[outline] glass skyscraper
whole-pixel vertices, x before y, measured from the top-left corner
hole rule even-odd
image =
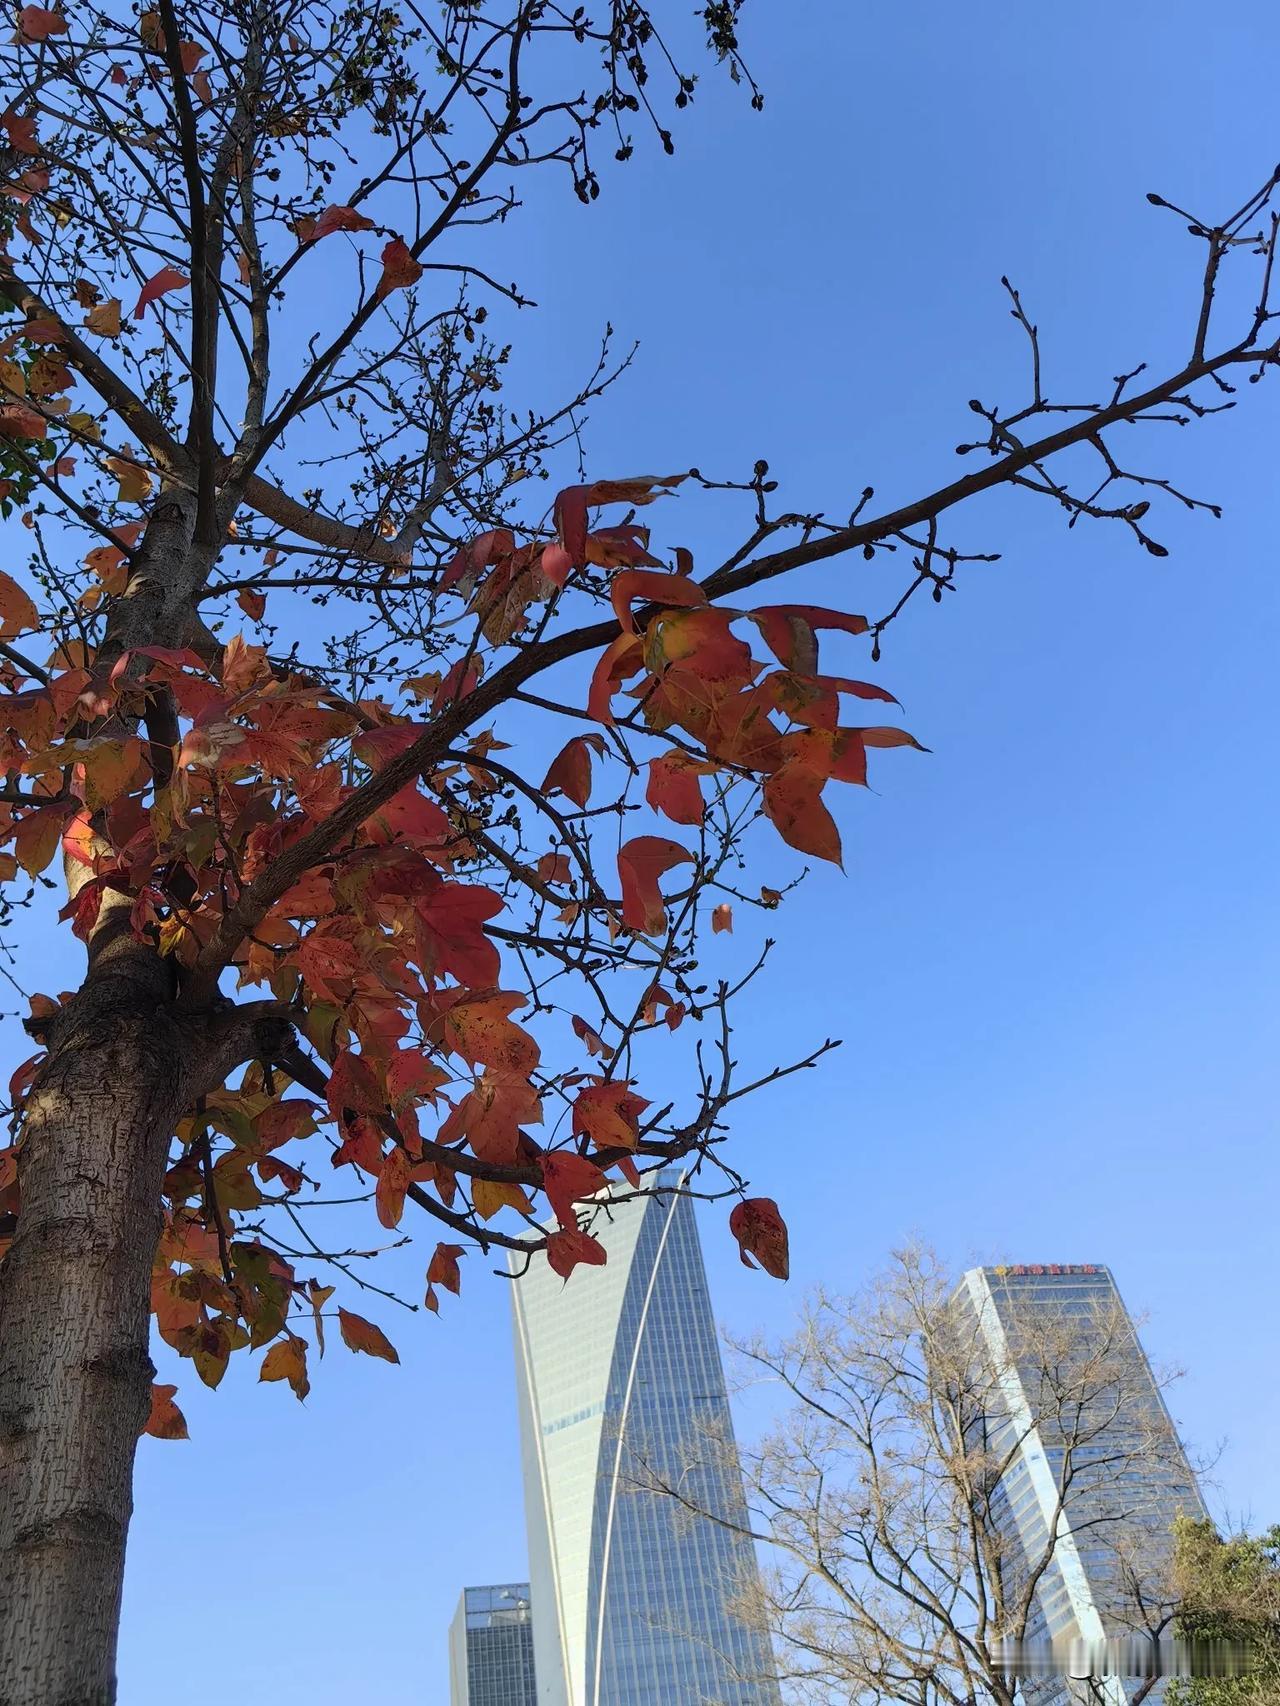
[[[534,1706],[537,1699],[528,1583],[465,1588],[449,1631],[451,1706]]]
[[[598,1208],[591,1229],[609,1253],[606,1267],[578,1267],[566,1283],[539,1256],[512,1286],[539,1706],[777,1706],[779,1696],[768,1641],[754,1626],[747,1608],[759,1580],[752,1542],[728,1525],[746,1521],[745,1499],[734,1457],[727,1394],[693,1210],[688,1198],[670,1193]],[[653,1477],[679,1485],[690,1506],[711,1516],[692,1516],[681,1501],[643,1487]]]
[[[1050,1560],[1036,1588],[1025,1640],[1032,1645],[1077,1642],[1083,1655],[1105,1652],[1105,1642],[1155,1633],[1171,1599],[1167,1576],[1175,1517],[1205,1515],[1199,1490],[1133,1325],[1109,1270],[1101,1265],[1043,1264],[977,1268],[963,1274],[952,1303],[958,1324],[975,1335],[987,1368],[997,1370],[998,1414],[979,1418],[989,1460],[1005,1464],[990,1504],[1012,1590],[1044,1556],[1055,1533]],[[1072,1693],[1066,1676],[1030,1683],[1027,1696],[1042,1706],[1054,1706]],[[1125,1687],[1113,1676],[1103,1690],[1113,1706],[1125,1701]],[[1070,1370],[1087,1363],[1089,1378],[1077,1379]]]

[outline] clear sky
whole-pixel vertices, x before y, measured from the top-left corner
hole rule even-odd
[[[955,519],[957,542],[1006,555],[972,571],[940,610],[927,602],[890,630],[880,671],[930,755],[884,754],[869,793],[843,802],[848,875],[821,870],[772,922],[782,936],[772,980],[741,1018],[740,1055],[765,1067],[834,1032],[845,1045],[823,1068],[745,1106],[735,1137],[738,1161],[792,1224],[794,1280],[787,1288],[740,1268],[719,1207],[707,1211],[703,1236],[717,1309],[733,1329],[783,1325],[807,1283],[854,1284],[912,1233],[954,1260],[1105,1261],[1146,1327],[1152,1356],[1187,1369],[1171,1400],[1189,1444],[1219,1455],[1216,1504],[1266,1522],[1280,1518],[1276,1431],[1277,970],[1276,785],[1280,381],[1224,417],[1135,446],[1134,455],[1227,506],[1220,523],[1169,506],[1152,517],[1172,556],[1156,562],[1115,529],[1077,528],[1040,499],[1003,495]],[[1146,206],[1153,188],[1210,218],[1230,211],[1280,157],[1280,135],[1262,73],[1280,50],[1280,16],[1262,0],[1079,0],[1071,6],[750,0],[743,39],[769,99],[763,116],[712,77],[679,127],[675,159],[641,148],[592,209],[550,199],[510,229],[510,266],[543,307],[527,325],[513,397],[554,400],[588,367],[605,319],[643,345],[631,373],[594,417],[589,466],[602,477],[689,466],[739,476],[766,455],[792,503],[843,514],[868,482],[887,503],[954,478],[971,395],[1008,402],[1024,380],[1023,352],[997,281],[1008,271],[1040,324],[1049,383],[1088,396],[1142,358],[1157,366],[1188,344],[1197,254],[1178,221]],[[462,1585],[520,1577],[524,1543],[505,1284],[469,1257],[462,1301],[395,1325],[404,1366],[331,1354],[306,1405],[234,1368],[216,1395],[183,1380],[191,1444],[141,1443],[121,1661],[123,1706],[213,1706],[248,1696],[283,1706],[441,1706],[447,1698],[445,1628]],[[810,576],[805,592],[878,613],[894,578],[853,558]],[[681,497],[661,528],[709,554],[724,539]],[[725,956],[745,956],[760,932],[745,916]]]

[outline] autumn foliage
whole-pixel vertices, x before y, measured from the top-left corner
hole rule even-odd
[[[556,499],[557,530],[544,538],[484,535],[463,547],[441,577],[457,606],[502,648],[579,586],[599,585],[618,619],[618,637],[601,652],[585,696],[595,722],[651,743],[643,789],[608,865],[583,822],[620,758],[601,731],[571,736],[543,778],[545,845],[502,865],[498,887],[477,878],[492,862],[491,819],[505,792],[491,729],[460,735],[454,753],[393,791],[264,906],[230,958],[236,987],[264,991],[307,1045],[250,1065],[239,1084],[210,1092],[176,1129],[152,1289],[159,1334],[214,1385],[235,1349],[266,1350],[261,1376],[307,1394],[307,1348],[331,1292],[236,1223],[314,1190],[332,1167],[367,1182],[381,1226],[399,1227],[410,1198],[477,1236],[504,1209],[532,1221],[545,1200],[560,1229],[537,1242],[560,1274],[605,1255],[579,1224],[579,1207],[618,1180],[638,1187],[642,1165],[696,1150],[705,1132],[658,1137],[647,1099],[625,1074],[626,1045],[607,1015],[568,1011],[581,1057],[548,1066],[510,943],[528,938],[523,910],[535,908],[537,940],[571,960],[598,937],[616,960],[639,951],[656,969],[625,1029],[629,1034],[699,1023],[685,973],[664,973],[652,947],[724,927],[729,903],[714,900],[716,827],[736,789],[752,790],[782,840],[804,853],[839,861],[840,835],[823,795],[832,782],[865,782],[868,748],[914,743],[900,728],[843,722],[849,700],[889,700],[883,688],[819,669],[821,631],[864,632],[865,620],[807,606],[715,607],[691,571],[673,572],[652,554],[646,528],[593,524],[605,506],[647,501],[678,479],[571,488]],[[270,872],[448,713],[464,727],[485,654],[472,646],[461,663],[404,684],[414,708],[371,697],[349,702],[238,634],[210,661],[182,648],[138,647],[102,666],[91,648],[52,661],[34,682],[6,664],[4,764],[28,798],[1,806],[9,880],[39,876],[61,853],[77,881],[61,917],[89,943],[107,906],[126,914],[128,934],[172,961],[177,983],[208,965],[227,920]],[[731,1231],[768,1272],[786,1277],[785,1228],[770,1200],[737,1206]],[[4,636],[27,643],[40,622],[31,598],[0,575]],[[459,1289],[458,1244],[441,1242],[428,1266],[428,1301]],[[341,1336],[352,1349],[395,1358],[379,1330],[343,1309]],[[163,748],[140,732],[160,695],[177,713],[172,738]],[[60,1000],[41,995],[32,1005],[37,1030],[55,1024]],[[39,1075],[39,1054],[14,1075],[16,1102]],[[147,1425],[172,1436],[172,1392]],[[21,1209],[11,1162],[5,1207]],[[121,524],[120,564],[138,529]]]

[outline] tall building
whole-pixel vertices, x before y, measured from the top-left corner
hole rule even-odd
[[[1038,1264],[973,1269],[963,1274],[953,1301],[957,1322],[972,1334],[989,1374],[984,1416],[971,1416],[970,1428],[982,1434],[987,1461],[1004,1466],[989,1503],[1012,1590],[1049,1554],[1036,1590],[1025,1639],[1032,1653],[1053,1646],[1045,1680],[1030,1683],[1027,1695],[1041,1706],[1055,1706],[1073,1693],[1060,1658],[1075,1643],[1071,1674],[1102,1672],[1098,1657],[1127,1666],[1143,1651],[1172,1600],[1167,1575],[1175,1517],[1205,1515],[1199,1490],[1132,1322],[1109,1270],[1101,1265]],[[1113,1706],[1122,1706],[1127,1687],[1113,1675],[1104,1689]],[[1115,1657],[1132,1636],[1126,1659]]]
[[[451,1706],[534,1706],[537,1699],[528,1583],[519,1583],[465,1588],[449,1630]]]
[[[741,1608],[759,1581],[752,1542],[729,1527],[747,1518],[722,1368],[693,1210],[688,1198],[670,1193],[599,1209],[592,1230],[608,1251],[607,1266],[577,1268],[565,1283],[540,1259],[512,1286],[539,1706],[777,1706],[779,1697],[769,1645]],[[691,1516],[678,1500],[643,1488],[652,1476],[679,1483],[692,1507],[721,1518]]]

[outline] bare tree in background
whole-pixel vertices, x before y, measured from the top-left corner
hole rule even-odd
[[[955,1282],[930,1255],[908,1250],[857,1297],[815,1293],[794,1332],[778,1342],[758,1337],[732,1345],[747,1383],[781,1387],[786,1405],[760,1441],[740,1452],[749,1512],[745,1527],[765,1549],[762,1598],[740,1609],[772,1634],[784,1691],[796,1702],[895,1702],[905,1706],[955,1706],[1046,1697],[1053,1684],[1020,1680],[1009,1663],[1009,1650],[1042,1634],[1037,1595],[1051,1585],[1066,1531],[1109,1563],[1108,1635],[1158,1635],[1170,1628],[1175,1609],[1169,1538],[1156,1527],[1158,1490],[1187,1471],[1181,1448],[1150,1385],[1124,1308],[1026,1315],[1005,1334],[1006,1355],[995,1354],[972,1316],[954,1307]],[[1027,1444],[1043,1446],[1054,1469],[1055,1521],[1024,1522],[1021,1544],[1011,1536],[1005,1480]],[[732,1441],[704,1438],[687,1443],[684,1466],[674,1475],[640,1450],[632,1471],[635,1486],[672,1495],[700,1520],[726,1521],[724,1513],[703,1510],[694,1492],[707,1453],[733,1453]],[[1029,1407],[1015,1424],[1006,1393],[1015,1372]],[[1127,1688],[1135,1706],[1154,1686],[1146,1678]],[[1077,1691],[1100,1694],[1100,1685],[1085,1679]]]

